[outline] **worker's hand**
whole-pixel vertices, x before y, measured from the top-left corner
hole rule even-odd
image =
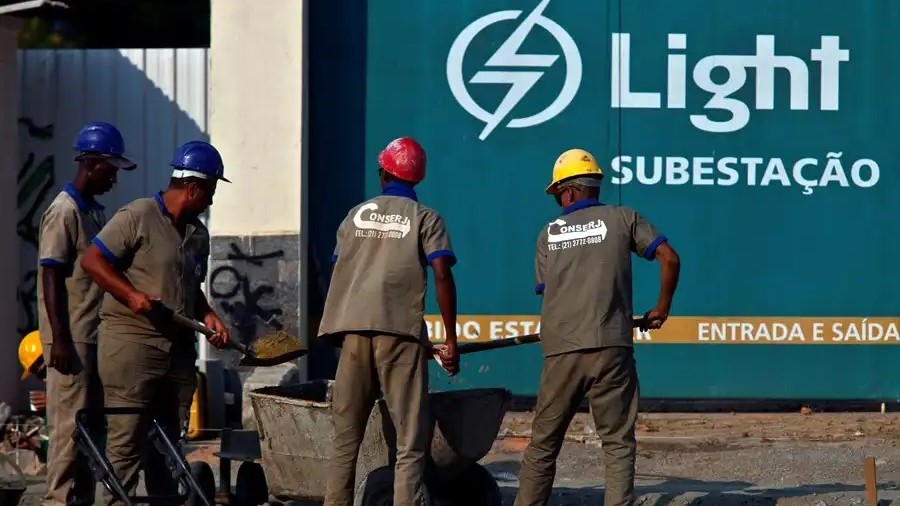
[[[216,334],[206,339],[217,348],[221,348],[227,345],[230,339],[230,335],[228,327],[221,321],[214,311],[210,311],[204,318],[203,324],[217,333]]]
[[[153,301],[160,300],[138,291],[134,291],[129,294],[126,302],[130,310],[137,314],[149,314],[153,307]]]
[[[669,308],[658,306],[648,311],[644,316],[645,324],[648,329],[660,329],[667,319],[669,315]]]
[[[441,367],[447,371],[450,376],[455,376],[459,371],[459,356],[457,346],[454,344],[437,344],[432,346],[432,354]]]
[[[56,369],[60,373],[66,375],[74,373],[78,357],[70,337],[67,341],[66,339],[54,338],[50,351],[49,367]]]

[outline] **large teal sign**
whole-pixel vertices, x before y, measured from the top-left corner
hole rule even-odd
[[[604,201],[637,208],[669,236],[684,263],[670,328],[655,335],[639,336],[638,352],[644,397],[843,398],[896,399],[900,390],[898,323],[900,319],[899,268],[893,254],[900,246],[893,218],[900,213],[898,162],[900,158],[900,94],[893,91],[900,78],[900,2],[870,0],[849,4],[842,0],[725,2],[715,1],[464,0],[452,2],[384,0],[368,12],[365,119],[366,171],[383,145],[401,134],[417,137],[429,152],[428,177],[421,186],[422,200],[444,214],[460,260],[457,270],[462,320],[472,321],[465,339],[482,340],[515,334],[516,323],[536,318],[540,301],[533,293],[533,258],[536,235],[558,211],[544,192],[556,155],[573,146],[593,151],[605,169]],[[504,385],[521,394],[535,393],[541,361],[538,347],[531,346],[464,357],[464,371],[453,381],[434,371],[434,388]],[[657,266],[636,258],[635,303],[638,310],[650,309],[658,291]],[[366,177],[368,194],[377,191],[373,172]]]

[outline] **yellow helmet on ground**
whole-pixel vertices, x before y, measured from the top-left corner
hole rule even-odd
[[[551,182],[546,189],[547,194],[555,194],[560,183],[566,180],[576,177],[593,177],[598,179],[603,177],[603,173],[599,165],[593,155],[587,151],[582,149],[570,149],[561,154],[557,159],[553,169],[553,174]]]
[[[19,344],[18,353],[18,357],[21,365],[24,371],[21,377],[23,380],[31,374],[31,369],[38,359],[42,357],[42,346],[38,329],[34,330],[23,337]]]

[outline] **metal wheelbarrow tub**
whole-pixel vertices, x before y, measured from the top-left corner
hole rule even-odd
[[[268,387],[255,390],[249,393],[261,439],[262,461],[271,494],[280,499],[320,500],[324,495],[334,435],[331,414],[331,380],[320,380],[297,385]],[[429,400],[433,423],[431,448],[427,474],[428,487],[438,495],[445,489],[449,491],[458,480],[470,480],[473,474],[497,488],[490,475],[476,463],[490,451],[509,403],[510,391],[503,389],[475,389],[462,391],[429,393]],[[395,434],[384,400],[378,400],[369,418],[357,464],[356,483],[357,488],[373,470],[384,477],[395,461],[394,449]]]
[[[430,454],[435,480],[449,484],[470,466],[485,456],[490,451],[499,431],[511,397],[510,391],[500,388],[489,388],[442,392],[434,392],[429,395],[434,426]]]
[[[251,391],[249,395],[260,438],[263,468],[271,495],[281,500],[316,501],[324,497],[334,436],[331,408],[331,387],[333,382],[329,380],[320,380],[301,384],[266,387]],[[389,465],[388,445],[385,439],[384,420],[390,419],[382,416],[376,406],[369,418],[357,465],[357,483],[372,470]]]

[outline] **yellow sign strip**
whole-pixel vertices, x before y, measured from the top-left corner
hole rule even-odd
[[[681,317],[670,317],[662,329],[647,331],[634,330],[635,344],[900,344],[900,317]],[[533,315],[459,315],[457,329],[460,342],[481,342],[536,333],[540,332],[540,318]],[[445,340],[446,334],[440,315],[426,315],[426,323],[431,341],[438,342]]]

